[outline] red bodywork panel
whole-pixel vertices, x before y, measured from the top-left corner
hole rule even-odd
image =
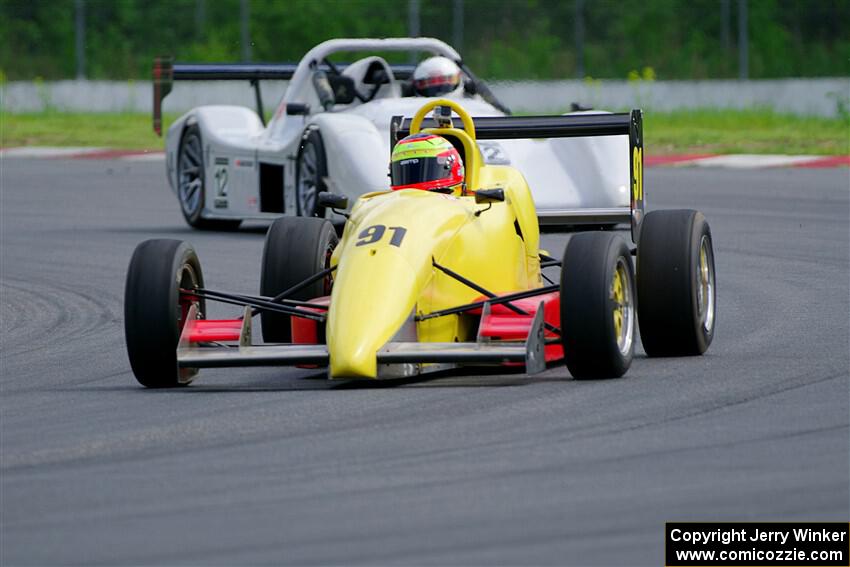
[[[324,331],[320,333],[319,322],[315,320],[293,316],[290,318],[291,326],[292,342],[298,344],[319,344],[325,342]],[[309,302],[321,306],[328,307],[330,302],[330,296],[323,296],[309,300]],[[322,315],[327,313],[327,308],[320,308],[298,307],[298,309]],[[299,368],[318,368],[318,366],[312,365],[298,365]]]
[[[190,343],[209,342],[234,341],[239,341],[242,324],[242,319],[224,320],[206,320],[201,319],[193,321],[188,337]]]
[[[514,300],[510,304],[528,313],[528,315],[519,315],[503,304],[491,305],[489,316],[481,320],[479,331],[480,336],[496,340],[505,340],[526,341],[529,331],[540,302],[544,301],[544,322],[560,328],[560,292],[551,293],[529,298]],[[559,340],[556,344],[545,345],[545,356],[547,363],[562,359],[564,355],[562,345]],[[560,337],[551,331],[546,330],[544,334],[546,339]],[[482,314],[482,308],[468,312],[472,314]],[[475,301],[482,301],[488,298],[482,297]]]
[[[319,339],[320,335],[318,326],[319,322],[312,319],[297,317],[294,316],[290,318],[291,324],[292,342],[299,344],[320,344]],[[300,309],[320,315],[326,314],[330,301],[330,296],[323,296],[309,300],[309,302],[326,308],[318,308],[298,307]]]

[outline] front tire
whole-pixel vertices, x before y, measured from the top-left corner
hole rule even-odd
[[[177,165],[177,192],[182,214],[189,225],[195,228],[205,230],[235,230],[240,224],[241,220],[206,219],[202,215],[206,199],[205,164],[200,128],[194,124],[187,127],[183,133],[178,150]]]
[[[305,280],[311,276],[330,266],[330,257],[338,242],[338,237],[331,222],[325,219],[298,217],[280,217],[270,227],[267,234],[263,253],[260,294],[264,296],[273,297]],[[266,342],[291,342],[290,316],[284,314],[271,312],[261,312],[261,322],[263,337]],[[329,276],[308,285],[288,298],[303,301],[330,294],[333,277]]]
[[[178,371],[176,348],[191,304],[197,304],[200,318],[204,318],[205,304],[203,299],[184,296],[179,290],[203,287],[203,275],[198,257],[190,245],[179,240],[156,239],[143,242],[136,247],[130,262],[126,280],[124,306],[125,337],[130,364],[138,383],[150,388],[174,387],[187,383],[192,377],[192,371]]]
[[[325,217],[325,210],[318,205],[318,193],[327,190],[324,179],[328,174],[325,150],[321,134],[317,128],[311,127],[306,130],[303,135],[297,158],[296,181],[296,192],[297,212],[298,216],[313,217]]]
[[[702,213],[692,210],[661,210],[648,213],[642,221],[638,248],[637,265],[638,314],[643,346],[648,356],[680,356],[699,355],[705,352],[713,339],[715,324],[716,285],[713,246],[710,228]]]
[[[633,358],[635,329],[635,293],[634,276],[630,253],[625,241],[616,234],[601,232],[575,234],[568,243],[563,259],[561,277],[561,326],[566,366],[575,379],[611,378],[620,377],[627,371]]]

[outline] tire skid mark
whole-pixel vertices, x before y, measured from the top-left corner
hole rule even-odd
[[[114,327],[121,319],[115,309],[115,304],[120,304],[116,298],[103,294],[95,294],[53,283],[3,278],[0,282],[0,291],[3,297],[0,315],[4,321],[3,327],[4,339],[4,357],[8,359],[28,354],[60,343],[81,341],[96,333],[114,333]]]

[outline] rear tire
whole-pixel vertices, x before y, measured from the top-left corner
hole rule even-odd
[[[270,226],[266,238],[263,255],[260,294],[264,296],[273,297],[330,266],[330,257],[339,240],[333,226],[329,220],[305,217],[280,217]],[[266,342],[291,342],[290,316],[278,313],[261,312],[261,322],[263,337]],[[293,294],[289,298],[303,301],[330,294],[332,278],[328,277],[315,282]]]
[[[699,355],[705,352],[713,339],[715,324],[716,289],[713,247],[710,228],[701,212],[691,210],[662,210],[646,213],[641,226],[637,259],[638,316],[643,346],[648,356],[678,356]]]
[[[124,309],[125,336],[130,364],[138,383],[150,388],[174,387],[181,385],[180,374],[177,367],[177,344],[189,309],[193,303],[197,305],[200,319],[204,317],[205,303],[203,299],[192,299],[181,297],[179,290],[203,287],[203,276],[197,255],[190,245],[179,240],[156,239],[143,242],[137,246],[131,259],[126,279]],[[187,383],[193,373],[183,370],[183,383]]]
[[[630,253],[625,241],[617,235],[609,232],[595,232],[575,234],[568,243],[563,259],[561,277],[561,326],[566,366],[575,379],[607,378],[621,377],[627,371],[633,359],[636,315],[634,275]]]
[[[177,160],[177,194],[183,216],[189,225],[196,229],[207,230],[236,230],[239,226],[242,220],[206,219],[202,215],[206,200],[205,168],[203,147],[200,128],[194,124],[189,126],[184,130],[180,143]]]

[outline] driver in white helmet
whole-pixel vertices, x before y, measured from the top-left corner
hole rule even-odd
[[[419,63],[413,73],[412,85],[416,95],[426,97],[434,97],[458,95],[462,92],[463,86],[461,78],[461,71],[457,64],[444,56],[433,56]]]

